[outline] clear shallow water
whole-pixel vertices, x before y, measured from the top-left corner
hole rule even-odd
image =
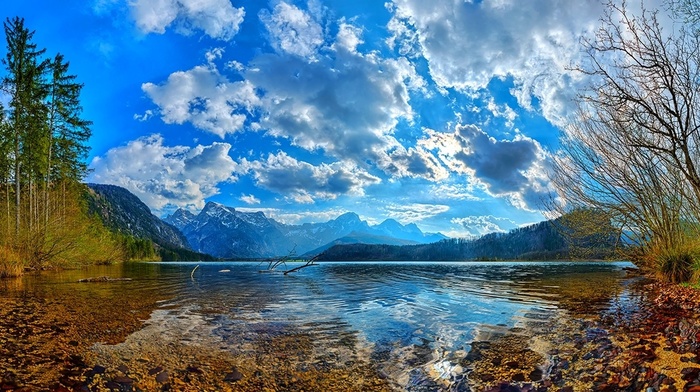
[[[406,374],[425,363],[405,360],[401,354],[419,347],[434,353],[430,361],[437,363],[454,351],[468,350],[470,342],[484,339],[513,327],[546,327],[549,320],[563,310],[584,309],[591,312],[609,307],[612,301],[624,300],[626,293],[620,282],[629,263],[506,262],[422,263],[323,263],[286,276],[280,273],[259,273],[267,264],[234,262],[230,263],[135,263],[27,277],[17,291],[46,295],[81,295],[98,299],[119,296],[120,290],[146,297],[158,298],[160,309],[153,313],[148,323],[166,334],[177,332],[180,339],[208,341],[237,353],[245,353],[245,342],[261,334],[281,334],[291,330],[312,333],[317,343],[342,344],[348,338],[367,349],[378,361],[391,362]],[[78,278],[104,276],[133,278],[128,282],[80,284]],[[199,325],[189,335],[181,331],[188,322]]]

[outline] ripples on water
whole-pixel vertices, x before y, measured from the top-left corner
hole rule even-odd
[[[470,342],[503,332],[510,328],[543,325],[561,309],[574,308],[579,301],[589,310],[607,306],[611,301],[624,296],[619,281],[628,263],[499,263],[488,262],[442,263],[366,263],[323,263],[286,276],[280,273],[258,273],[267,266],[256,263],[202,263],[191,278],[191,272],[198,263],[132,263],[83,271],[71,271],[48,277],[40,276],[27,283],[29,290],[50,290],[70,285],[71,290],[123,290],[138,291],[145,296],[162,297],[161,307],[171,317],[183,320],[193,311],[208,322],[213,335],[227,343],[232,351],[245,351],[245,341],[261,334],[280,334],[291,328],[313,334],[318,341],[331,345],[349,337],[375,354],[375,360],[401,362],[401,352],[422,346],[426,351],[447,353],[469,349]],[[74,285],[75,280],[85,276],[131,277],[129,284],[109,285]],[[161,323],[165,332],[170,324],[162,311],[150,323]],[[397,364],[407,374],[410,364]],[[439,364],[441,354],[429,360]]]

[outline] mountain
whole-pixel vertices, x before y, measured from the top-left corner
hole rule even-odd
[[[424,235],[416,225],[404,226],[394,220],[390,220],[376,226],[371,226],[354,213],[349,212],[323,223],[307,223],[300,225],[287,225],[266,217],[263,212],[245,212],[210,201],[199,214],[195,215],[180,209],[164,220],[180,229],[195,250],[224,258],[262,258],[286,255],[293,251],[298,255],[312,256],[316,250],[325,250],[337,241],[344,243],[379,243],[398,244],[419,243],[446,238],[440,234]]]
[[[444,261],[467,260],[541,260],[564,259],[602,259],[614,256],[619,235],[608,221],[598,220],[595,232],[582,232],[576,228],[581,222],[568,216],[548,221],[513,230],[507,233],[491,233],[474,240],[460,239],[448,239],[433,243],[403,246],[382,244],[338,244],[330,247],[318,255],[318,260],[335,261],[381,260],[386,261]]]
[[[418,243],[428,243],[440,241],[449,238],[439,233],[423,233],[414,222],[405,226],[393,219],[387,219],[378,225],[373,227],[373,232],[379,235],[417,242]]]
[[[108,228],[119,233],[131,235],[138,238],[148,238],[157,243],[184,248],[188,248],[187,239],[176,228],[166,223],[151,213],[150,209],[137,197],[124,188],[112,185],[96,184],[88,184],[90,196],[88,204],[90,213],[99,215]]]
[[[236,211],[235,209],[215,202],[208,202],[198,215],[189,215],[181,210],[166,218],[166,222],[176,225],[183,233],[192,247],[198,251],[226,258],[254,258],[275,256],[288,253],[290,249],[286,247],[283,233],[276,222],[266,218],[262,212],[250,213]]]
[[[207,255],[202,255],[192,252],[185,236],[175,227],[163,221],[151,213],[150,209],[136,196],[124,188],[115,185],[95,184],[88,184],[86,198],[89,213],[97,215],[110,230],[126,237],[132,237],[143,240],[149,240],[156,244],[161,257],[166,260],[178,259],[185,260],[208,260],[213,258]]]

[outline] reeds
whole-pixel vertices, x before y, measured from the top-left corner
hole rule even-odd
[[[7,247],[0,246],[0,278],[18,277],[22,275],[25,268],[25,264],[19,255],[11,249]]]

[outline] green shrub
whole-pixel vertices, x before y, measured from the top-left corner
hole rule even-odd
[[[695,259],[689,250],[670,250],[659,256],[659,271],[664,279],[672,283],[676,283],[687,282],[692,276],[695,268]]]

